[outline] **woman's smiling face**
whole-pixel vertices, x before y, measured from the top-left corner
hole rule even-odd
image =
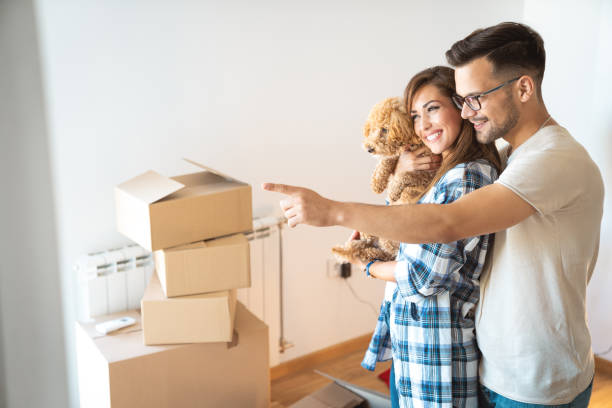
[[[410,113],[414,126],[415,133],[421,138],[427,147],[435,154],[441,154],[444,156],[447,151],[453,144],[457,138],[461,129],[462,123],[461,113],[454,105],[450,98],[446,96],[435,86],[430,84],[422,86],[414,95]]]

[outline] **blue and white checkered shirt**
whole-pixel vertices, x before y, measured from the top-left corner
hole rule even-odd
[[[368,370],[374,370],[377,361],[393,360],[397,388],[401,407],[477,407],[478,371],[479,354],[474,333],[474,311],[479,298],[479,279],[485,260],[487,249],[492,243],[493,235],[486,235],[444,244],[400,244],[395,275],[397,283],[388,283],[386,299],[382,302],[380,315],[370,344],[361,365]],[[496,170],[488,161],[479,160],[461,164],[448,171],[418,202],[442,204],[451,203],[467,193],[494,182],[498,175]]]

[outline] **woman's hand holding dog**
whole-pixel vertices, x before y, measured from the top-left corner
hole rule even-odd
[[[400,156],[396,166],[394,174],[400,174],[406,172],[431,170],[435,170],[440,167],[441,159],[441,155],[433,155],[425,156],[424,154],[428,151],[427,147],[423,146],[411,152],[408,147]]]

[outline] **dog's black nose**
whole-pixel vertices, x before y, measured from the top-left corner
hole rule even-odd
[[[374,148],[370,147],[367,149],[368,153],[370,153],[374,152]]]

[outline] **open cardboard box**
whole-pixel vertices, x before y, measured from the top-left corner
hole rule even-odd
[[[252,193],[251,186],[191,160],[183,159],[205,171],[174,177],[166,177],[154,171],[150,170],[115,187],[116,218],[118,231],[150,251],[158,250],[191,243],[207,239],[252,230]]]
[[[168,298],[164,296],[157,274],[152,276],[141,302],[142,320],[144,332],[143,338],[146,345],[213,342],[224,342],[231,341],[234,323],[237,294],[235,289],[196,295]]]
[[[315,372],[333,381],[333,382],[296,402],[290,408],[391,408],[390,397],[384,394],[355,385],[316,370]]]
[[[154,255],[156,270],[164,292],[167,297],[183,296],[239,288],[251,287],[250,264],[250,254],[249,243],[244,234],[239,233],[229,236],[162,250],[155,251]]]
[[[85,408],[98,407],[126,408],[143,407],[151,408],[242,407],[267,408],[270,403],[270,382],[268,356],[268,327],[238,302],[236,309],[235,329],[232,343],[203,343],[157,346],[144,346],[140,315],[136,310],[98,317],[92,322],[76,324],[77,361],[79,376],[80,406]],[[129,315],[136,320],[136,324],[105,336],[95,332],[95,324]]]

